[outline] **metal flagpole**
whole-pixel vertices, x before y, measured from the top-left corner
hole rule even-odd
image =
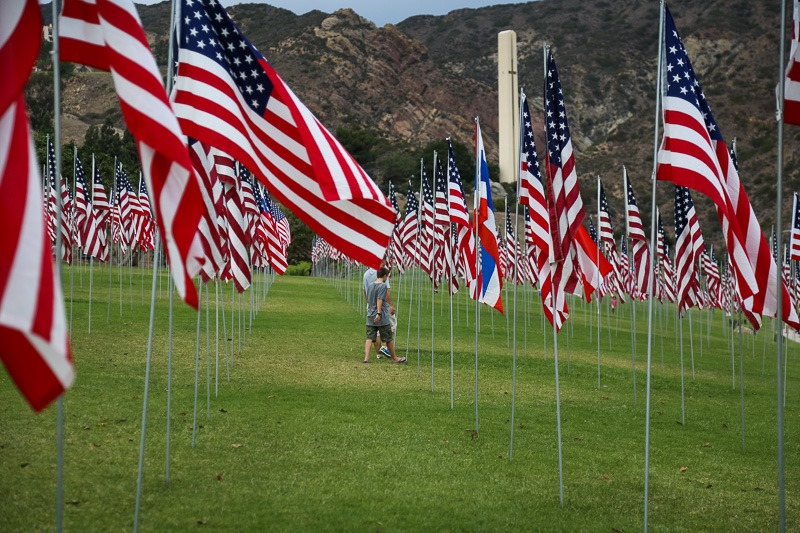
[[[218,277],[214,277],[215,293],[215,340],[216,344],[215,375],[215,398],[218,398],[219,372],[219,315],[220,317],[219,308],[219,292]]]
[[[109,248],[109,290],[107,316],[107,323],[110,323],[110,314],[111,302],[113,295],[113,258],[114,254],[113,241],[113,234],[111,227],[113,224],[113,217],[110,212],[109,212],[108,217],[109,219],[107,241]],[[109,211],[114,210],[113,200],[116,196],[116,171],[117,159],[115,155],[114,160],[114,166],[112,186],[110,207]]]
[[[779,81],[778,88],[777,161],[776,200],[776,227],[777,249],[781,250],[782,230],[782,210],[783,130],[783,114],[785,95],[785,80],[784,76],[785,60],[786,8],[786,0],[781,0],[781,33],[778,76]],[[783,353],[783,334],[776,338],[777,384],[777,447],[778,479],[779,525],[781,533],[786,531],[786,515],[784,473],[784,429],[783,384],[781,378],[781,361]],[[778,320],[782,320],[782,277],[779,273],[776,277],[776,315]]]
[[[551,298],[551,311],[553,318],[553,340],[555,375],[556,409],[557,421],[558,457],[559,481],[559,488],[560,504],[563,508],[564,500],[563,473],[562,433],[560,407],[560,392],[559,375],[558,352],[557,331],[558,317],[556,309],[556,297],[559,289],[554,285],[552,289]],[[547,59],[548,47],[545,43],[543,47],[544,72],[547,73]]]
[[[88,334],[92,333],[91,332],[91,312],[92,302],[93,280],[93,260],[94,258],[92,254],[90,257],[90,284],[89,288],[88,309]],[[96,162],[94,152],[92,155],[92,184],[94,183],[95,168]],[[94,201],[94,189],[92,185],[92,199]],[[86,194],[89,194],[88,190]]]
[[[633,291],[634,295],[631,295],[632,329],[631,330],[631,345],[632,367],[634,403],[638,404],[637,398],[636,377],[636,349],[637,345],[636,338],[636,298],[635,294],[637,291],[635,287],[638,281],[636,278],[637,274],[636,264],[635,260],[636,258],[632,248],[632,238],[629,247],[629,275],[634,276]],[[627,240],[630,235],[630,227],[629,222],[627,193],[628,189],[628,177],[625,165],[623,165],[623,170],[624,192],[626,200],[625,219],[627,236],[623,237]],[[653,196],[653,205],[655,205],[655,196]]]
[[[418,212],[417,223],[418,227],[417,238],[417,254],[418,264],[420,268],[420,279],[417,288],[417,306],[418,310],[417,317],[417,348],[418,378],[421,373],[421,290],[423,274],[421,267],[420,241],[422,233],[422,208],[424,200],[422,187],[423,175],[423,158],[420,161],[420,189],[418,207]]]
[[[207,419],[211,419],[210,410],[211,387],[210,374],[210,328],[209,305],[209,300],[208,287],[206,287],[205,294],[205,300],[206,308],[205,312],[206,324],[206,361],[207,393]]]
[[[683,349],[684,345],[683,340],[683,320],[679,320],[680,354],[681,383],[681,411],[682,413],[681,424],[685,426],[685,406],[684,383],[684,353]]]
[[[454,338],[453,315],[453,292],[450,288],[450,284],[448,280],[448,289],[450,300],[450,308],[449,312],[450,324],[450,402],[451,410],[454,410]],[[450,247],[451,255],[454,248],[453,243],[456,236],[452,230],[453,227],[451,223],[450,227],[451,231]],[[451,211],[449,191],[447,195],[448,217]],[[446,176],[450,177],[450,159],[448,156],[447,163],[447,169]],[[457,267],[451,274],[457,277]],[[449,136],[446,141],[450,142]],[[454,261],[451,256],[450,261]],[[467,287],[465,292],[469,290]],[[447,224],[450,224],[449,219]]]
[[[220,288],[219,292],[221,301],[223,328],[223,345],[225,349],[226,363],[227,383],[230,383],[230,357],[228,344],[227,339],[227,334],[228,330],[227,326],[225,309],[224,294],[224,288]],[[232,332],[232,325],[231,330]]]
[[[61,176],[61,98],[59,40],[59,26],[58,19],[60,11],[59,0],[53,0],[52,5],[53,15],[53,35],[52,63],[54,86],[54,140],[53,140],[55,159],[54,180]],[[63,525],[63,504],[64,440],[64,393],[57,399],[56,436],[56,532],[61,533]],[[54,270],[56,275],[55,283],[57,287],[61,287],[61,247],[62,243],[61,220],[63,215],[61,203],[60,180],[56,202],[56,237]]]
[[[198,305],[196,328],[196,341],[195,374],[194,400],[193,413],[192,440],[192,447],[196,446],[197,416],[199,391],[200,340],[200,333],[201,309]],[[203,286],[201,282],[199,288],[200,292],[199,299],[202,298]]]
[[[71,261],[68,266],[70,271],[70,301],[69,324],[69,338],[71,343],[72,337],[72,328],[74,293],[74,275],[75,253],[74,255],[75,247],[73,242],[70,246],[71,250]],[[73,195],[75,194],[77,158],[77,146],[73,145]],[[74,199],[71,205],[72,209],[72,223],[75,224],[75,203]]]
[[[694,382],[695,376],[695,366],[694,362],[693,341],[692,316],[692,310],[690,307],[685,314],[688,316],[689,327],[690,347],[691,362],[692,370],[692,379]]]
[[[648,289],[649,294],[648,313],[647,366],[646,391],[646,410],[644,488],[644,533],[648,532],[649,471],[650,433],[651,393],[651,366],[652,344],[653,278],[651,274]],[[656,204],[657,180],[656,182],[659,125],[658,120],[660,115],[662,62],[664,17],[664,0],[660,4],[658,53],[656,83],[656,95],[653,164],[651,198],[651,246],[656,240]],[[652,254],[651,273],[655,264],[656,254]]]
[[[480,308],[481,286],[476,286],[475,313],[475,432],[479,432],[479,374],[478,359],[480,316]],[[477,139],[476,142],[476,164],[474,194],[473,216],[475,231],[476,255],[476,276],[480,276],[480,265],[479,261],[481,253],[481,245],[478,232],[478,209],[480,198],[479,176],[481,171],[480,166],[480,154],[477,149]],[[479,123],[479,117],[475,116],[476,134]]]
[[[517,240],[519,233],[519,201],[521,184],[520,173],[520,162],[518,157],[514,172],[517,184],[516,193],[514,242],[513,244],[515,252],[514,257],[514,268],[512,278],[514,284],[513,297],[513,313],[514,317],[513,330],[512,367],[512,399],[510,441],[509,461],[513,460],[514,429],[515,423],[516,378],[517,362],[517,313],[518,291],[517,275],[519,264],[519,253],[517,253]],[[525,117],[522,116],[523,110],[523,100],[524,92],[522,88],[520,91],[520,118],[517,154],[521,155],[523,143],[523,127]],[[515,64],[513,70],[517,70]]]
[[[601,300],[598,293],[597,298],[597,370],[598,390],[601,390],[601,366],[600,341],[601,321],[602,317],[601,312]],[[599,289],[600,277],[600,273],[599,269],[601,252],[600,221],[600,177],[598,173],[597,178],[597,225],[596,229],[597,243],[598,286]]]
[[[434,205],[433,233],[431,237],[432,252],[431,263],[431,340],[431,391],[434,392],[435,388],[435,371],[434,367],[435,337],[435,320],[434,311],[435,303],[436,281],[435,262],[436,264],[436,240],[435,236],[436,232],[436,226],[435,204]],[[434,191],[436,188],[436,166],[438,155],[434,150],[433,170],[432,174],[434,183]]]
[[[157,286],[157,280],[158,266],[154,264],[154,272],[151,291],[151,305],[150,314],[146,366],[142,413],[142,426],[139,453],[134,526],[134,531],[138,533],[138,526],[141,502],[142,483],[144,464],[144,455],[146,431],[147,411],[149,396],[150,375],[152,360],[153,341],[155,314],[155,302]],[[156,242],[155,252],[157,259],[160,248],[160,242]],[[160,235],[156,238],[160,241]]]
[[[170,460],[171,438],[171,410],[172,388],[172,377],[173,333],[173,281],[170,275],[168,279],[169,302],[168,337],[167,399],[166,418],[166,439],[165,482],[169,487],[170,479]],[[158,262],[154,261],[153,269],[158,269]]]
[[[741,419],[742,449],[742,451],[745,451],[745,417],[744,394],[744,379],[743,362],[742,339],[741,316],[741,311],[739,311],[739,319],[740,323],[739,332],[739,344],[740,388]]]

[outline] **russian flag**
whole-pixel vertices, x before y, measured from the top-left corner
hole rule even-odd
[[[480,253],[480,269],[478,275],[479,290],[478,300],[494,308],[503,313],[503,307],[501,294],[502,282],[498,268],[499,260],[499,245],[497,235],[488,169],[480,128],[479,122],[476,118],[475,140],[476,144],[476,176],[477,210],[478,238]]]

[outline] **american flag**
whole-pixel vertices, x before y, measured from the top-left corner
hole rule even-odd
[[[790,243],[790,260],[800,260],[800,203],[798,203],[798,196],[796,192],[793,195],[792,220]]]
[[[657,254],[660,260],[668,259],[666,253],[665,232],[659,210],[657,207]]]
[[[506,219],[505,224],[506,228],[505,250],[506,248],[506,262],[505,279],[515,283],[520,284],[524,282],[524,278],[522,275],[522,265],[517,238],[513,227],[508,201],[506,204]]]
[[[421,206],[421,217],[419,247],[420,245],[419,254],[420,266],[433,280],[434,275],[433,254],[434,228],[435,209],[433,193],[428,181],[426,173],[423,166],[421,177],[421,187],[422,191]]]
[[[89,219],[91,206],[88,196],[88,188],[85,179],[85,173],[76,149],[74,155],[75,177],[75,191],[73,208],[74,218],[73,222],[75,226],[76,244],[85,249],[85,231],[86,225]]]
[[[204,254],[204,260],[201,272],[204,283],[222,273],[227,261],[227,240],[223,239],[222,232],[227,230],[220,227],[220,219],[217,212],[218,207],[224,210],[224,204],[217,205],[214,198],[214,191],[219,182],[210,153],[210,148],[193,139],[189,139],[189,153],[193,168],[199,178],[201,195],[204,208],[198,230],[200,236]]]
[[[159,69],[153,56],[133,2],[129,0],[65,0],[60,23],[62,60],[82,63],[102,70],[111,71],[125,121],[136,141],[148,190],[152,192],[159,230],[177,292],[190,306],[198,307],[197,294],[191,278],[200,271],[202,251],[198,231],[203,209],[198,179],[193,172],[185,140],[168,100]]]
[[[502,282],[501,275],[498,269],[500,248],[496,229],[488,166],[479,122],[476,117],[475,128],[476,177],[475,189],[477,202],[475,220],[477,226],[478,240],[480,255],[480,269],[478,273],[478,284],[479,288],[478,301],[490,306],[503,313],[502,291]]]
[[[139,237],[139,242],[140,248],[144,251],[153,251],[155,247],[154,222],[151,205],[145,181],[140,173],[139,193],[138,198],[140,215],[139,228],[140,226]]]
[[[800,125],[800,0],[794,0],[793,5],[793,14],[792,37],[789,59],[785,72],[784,84],[785,98],[783,114],[783,119],[786,124],[791,124]]]
[[[76,213],[75,221],[80,244],[86,254],[102,261],[107,260],[108,248],[106,230],[102,222],[104,218],[104,213],[96,209],[91,198],[88,193],[88,187],[85,180],[85,174],[80,160],[75,152],[75,163],[76,171],[75,175],[76,191],[75,197]],[[103,196],[106,194],[103,189]]]
[[[94,171],[92,189],[92,202],[94,209],[98,211],[100,216],[100,222],[105,223],[110,207],[109,200],[105,190],[105,188],[100,176],[100,171],[98,166],[94,164],[95,160],[94,154],[92,155]]]
[[[700,232],[699,225],[693,202],[688,188],[676,186],[675,191],[676,262],[677,280],[677,301],[680,313],[696,304],[699,291],[699,286],[696,265],[705,247]]]
[[[588,228],[589,234],[593,242],[597,245],[599,245],[598,240],[597,232],[596,231],[592,216],[590,216],[588,222]]]
[[[255,227],[260,215],[259,210],[256,204],[253,187],[253,181],[249,172],[245,167],[240,165],[239,168],[239,177],[240,193],[246,229],[245,236],[245,241],[249,247],[255,232]]]
[[[676,299],[675,276],[671,261],[669,258],[669,251],[668,246],[665,245],[665,256],[660,261],[660,272],[663,277],[662,284],[663,295],[669,302],[674,303]]]
[[[284,253],[289,244],[291,244],[291,232],[288,219],[285,215],[280,207],[276,202],[272,202],[272,207],[271,211],[276,224],[276,229],[279,241],[284,249]]]
[[[528,208],[527,215],[530,220],[530,225],[526,222],[526,228],[530,228],[530,245],[528,249],[528,253],[533,262],[532,267],[532,273],[538,281],[542,295],[544,307],[549,307],[550,303],[545,303],[546,294],[552,294],[550,274],[550,254],[552,246],[550,222],[542,179],[531,122],[531,115],[526,95],[522,91],[521,96],[521,119],[520,123],[522,140],[520,158],[520,203]],[[545,292],[544,285],[548,286]]]
[[[388,201],[374,182],[283,81],[234,23],[217,0],[182,0],[179,17],[178,67],[173,96],[176,113],[186,134],[229,153],[251,170],[279,201],[334,247],[356,260],[373,267],[378,266],[389,243],[395,216]]]
[[[665,8],[665,41],[667,78],[666,95],[664,102],[664,138],[659,154],[658,178],[697,190],[708,196],[717,206],[729,254],[737,276],[737,285],[743,304],[743,310],[755,328],[760,326],[760,315],[774,316],[777,308],[777,295],[774,281],[778,279],[777,263],[769,258],[769,248],[726,145],[700,85],[696,77],[669,10]],[[782,297],[785,302],[783,320],[796,328],[800,327],[800,321],[795,310],[789,304],[788,291],[783,286]]]
[[[452,271],[451,265],[452,261],[450,216],[448,202],[448,181],[443,170],[441,159],[435,155],[435,191],[434,240],[434,283],[438,283],[440,279]]]
[[[224,184],[224,193],[227,219],[229,251],[230,255],[229,261],[230,271],[238,292],[242,293],[251,285],[251,279],[250,256],[248,251],[247,224],[241,197],[241,189],[240,180],[235,170],[235,163],[228,155],[215,150],[214,157],[216,168],[225,167],[225,171],[221,173],[220,178],[225,175]]]
[[[395,211],[395,226],[392,234],[392,238],[388,255],[389,265],[397,268],[400,273],[404,273],[405,265],[403,264],[402,241],[402,237],[401,233],[402,225],[402,220],[399,207],[396,196],[393,183],[389,181],[389,197],[390,203]]]
[[[71,264],[72,254],[72,232],[70,228],[69,215],[72,209],[72,202],[68,184],[62,175],[57,178],[55,175],[56,168],[54,147],[49,136],[47,137],[48,155],[48,162],[47,166],[48,180],[50,184],[50,206],[49,211],[54,229],[57,225],[56,218],[56,202],[59,202],[61,207],[61,220],[60,224],[61,242],[61,260]]]
[[[41,411],[72,385],[75,376],[68,337],[60,279],[54,267],[50,243],[46,234],[39,169],[26,111],[23,92],[39,52],[42,22],[38,2],[31,0],[5,0],[0,3],[0,69],[4,77],[0,98],[0,228],[0,312],[0,358],[17,387],[35,411]]]
[[[530,215],[530,209],[527,205],[523,207],[525,224],[524,233],[524,240],[525,246],[523,258],[527,262],[526,273],[532,286],[536,286],[539,282],[537,277],[538,273],[537,256],[537,251],[534,239],[534,234],[533,221]],[[549,262],[547,264],[549,268]]]
[[[403,256],[405,260],[405,266],[409,268],[419,261],[419,224],[418,217],[419,205],[412,186],[410,178],[409,180],[406,210],[405,215],[402,223],[401,238],[403,249]]]
[[[455,237],[456,245],[455,258],[457,269],[463,272],[465,281],[469,289],[469,294],[473,299],[477,299],[477,281],[475,236],[471,226],[465,202],[462,182],[456,162],[451,142],[448,138],[448,160],[447,165],[450,218],[454,228],[453,232]]]
[[[270,197],[269,193],[266,189],[262,189],[261,195],[264,202],[263,208],[266,210],[266,217],[267,221],[266,226],[269,262],[272,267],[279,275],[283,275],[287,268],[287,259],[284,246],[281,240],[274,215],[276,206]]]
[[[651,265],[649,249],[635,196],[625,167],[623,167],[623,173],[627,191],[626,200],[626,212],[627,232],[633,247],[633,255],[632,259],[634,271],[636,288],[637,293],[644,299],[647,295],[647,290],[651,273]]]
[[[708,305],[711,307],[720,307],[720,300],[721,278],[719,269],[716,258],[714,254],[712,245],[710,252],[704,252],[702,255],[702,264],[703,270],[706,276],[706,290],[709,296]]]
[[[562,88],[551,49],[547,48],[546,71],[544,86],[544,103],[547,144],[546,165],[548,177],[548,201],[553,257],[556,264],[552,271],[552,295],[546,294],[546,288],[542,291],[543,299],[552,299],[545,307],[545,311],[551,323],[558,331],[569,315],[565,293],[579,294],[580,279],[573,248],[573,240],[582,225],[585,216],[578,183],[572,144],[569,129]]]

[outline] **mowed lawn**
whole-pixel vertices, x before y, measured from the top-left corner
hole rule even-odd
[[[432,310],[429,283],[410,300],[411,277],[392,280],[399,311],[398,355],[410,355],[408,364],[397,365],[375,358],[363,365],[364,327],[358,271],[348,281],[295,277],[278,278],[268,286],[258,277],[252,327],[249,331],[250,296],[235,300],[234,331],[231,335],[231,286],[221,285],[228,338],[234,339],[233,355],[226,353],[222,332],[217,366],[215,292],[211,284],[208,342],[205,311],[201,316],[199,366],[196,362],[197,314],[176,299],[174,319],[170,483],[166,483],[168,297],[166,275],[162,276],[158,298],[140,526],[142,531],[195,530],[234,531],[421,531],[440,530],[547,531],[631,531],[643,528],[647,304],[637,303],[636,399],[632,368],[630,303],[610,316],[604,302],[601,343],[602,387],[597,387],[596,309],[574,301],[571,325],[559,334],[559,354],[565,502],[560,507],[552,329],[542,330],[541,305],[532,291],[519,292],[514,447],[511,461],[512,350],[505,317],[482,310],[479,338],[479,431],[475,433],[475,306],[459,292],[454,301],[454,409],[450,409],[450,297],[436,293]],[[770,321],[759,336],[743,335],[746,449],[742,450],[739,351],[733,388],[729,334],[718,311],[708,323],[706,310],[693,313],[694,379],[692,375],[688,320],[684,321],[685,425],[681,424],[681,372],[673,306],[657,316],[653,357],[649,526],[655,531],[772,531],[778,525],[775,349]],[[108,268],[94,269],[91,335],[88,331],[89,270],[86,266],[63,271],[68,317],[73,283],[72,345],[78,379],[65,397],[65,531],[127,531],[133,526],[149,309],[150,271],[113,270],[110,306]],[[55,523],[55,406],[34,415],[4,372],[0,375],[0,531],[48,531]],[[789,346],[785,426],[787,529],[800,530],[800,345]],[[191,446],[196,372],[199,377],[196,446]],[[431,317],[435,324],[433,381],[431,367]]]

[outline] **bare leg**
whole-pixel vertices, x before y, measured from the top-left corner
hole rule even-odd
[[[365,346],[365,355],[364,362],[369,362],[370,358],[370,352],[372,345],[373,341],[369,339],[366,339]]]

